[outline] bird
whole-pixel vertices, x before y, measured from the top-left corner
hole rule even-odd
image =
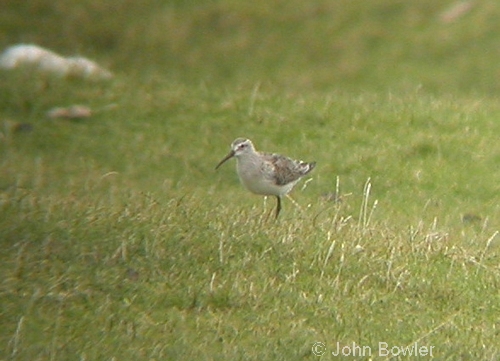
[[[232,142],[230,152],[219,162],[215,168],[216,170],[224,163],[231,158],[235,157],[237,161],[237,173],[243,186],[251,192],[255,194],[267,196],[275,196],[277,200],[275,218],[277,219],[281,210],[281,197],[288,194],[299,181],[304,176],[313,170],[316,166],[316,162],[304,162],[299,160],[295,160],[279,154],[261,152],[256,150],[251,140],[239,137]]]

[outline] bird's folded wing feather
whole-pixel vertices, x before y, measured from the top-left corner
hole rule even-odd
[[[277,154],[264,154],[264,166],[266,169],[264,173],[277,185],[285,185],[296,181],[311,170],[307,164],[301,161],[297,161]]]

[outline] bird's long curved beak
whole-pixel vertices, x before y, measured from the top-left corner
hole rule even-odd
[[[231,158],[234,157],[235,153],[232,149],[231,152],[222,159],[215,168],[216,170],[225,162]]]

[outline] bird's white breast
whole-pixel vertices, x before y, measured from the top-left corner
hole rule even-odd
[[[242,157],[237,158],[237,172],[241,182],[247,189],[253,193],[263,195],[283,195],[288,193],[293,187],[294,183],[292,183],[282,186],[277,185],[275,181],[274,167],[270,164],[263,162],[259,156],[247,155]]]

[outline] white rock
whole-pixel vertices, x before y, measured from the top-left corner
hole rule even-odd
[[[108,79],[112,77],[112,73],[87,58],[81,57],[64,57],[56,53],[36,45],[22,44],[18,44],[7,48],[0,56],[0,68],[9,70],[25,66],[31,66],[43,72],[53,73],[58,75],[65,76],[69,75],[78,76],[86,78]]]

